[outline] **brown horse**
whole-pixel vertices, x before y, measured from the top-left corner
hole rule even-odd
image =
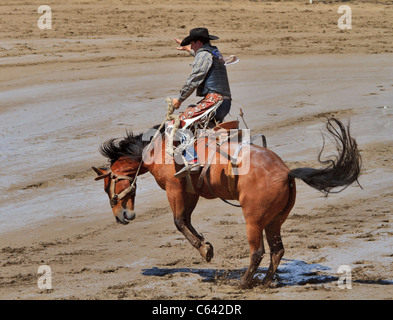
[[[101,146],[101,153],[110,160],[110,167],[102,168],[93,168],[99,176],[95,180],[104,179],[105,190],[109,197],[111,206],[117,222],[124,224],[135,218],[134,205],[136,186],[136,176],[148,172],[152,174],[160,187],[165,190],[174,216],[174,222],[177,228],[198,251],[208,263],[213,257],[213,247],[191,226],[191,215],[200,196],[209,199],[218,198],[239,201],[244,215],[250,251],[250,264],[240,283],[242,288],[249,287],[265,252],[263,237],[264,230],[270,250],[270,265],[263,282],[263,286],[269,286],[284,253],[284,249],[280,233],[281,227],[294,205],[296,196],[295,178],[299,178],[312,187],[327,195],[336,187],[344,188],[357,181],[361,168],[361,158],[356,141],[350,136],[349,125],[345,127],[339,120],[332,118],[327,121],[326,128],[336,142],[337,156],[321,162],[322,149],[317,160],[325,166],[321,169],[301,168],[290,170],[277,154],[267,149],[251,144],[239,151],[239,142],[226,141],[219,147],[213,142],[213,158],[207,159],[209,153],[198,152],[199,160],[206,163],[212,161],[201,187],[198,174],[189,177],[193,187],[191,191],[186,178],[178,179],[174,177],[177,166],[173,160],[169,164],[164,161],[144,161],[143,154],[147,145],[154,146],[147,152],[155,159],[166,158],[165,141],[156,139],[150,144],[151,139],[143,139],[143,134],[135,135],[129,132],[123,140],[110,139]],[[234,176],[227,156],[237,154],[237,170],[249,165],[247,173]]]

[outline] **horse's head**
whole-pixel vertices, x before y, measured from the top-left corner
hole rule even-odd
[[[105,190],[108,195],[113,212],[118,223],[127,224],[135,218],[134,203],[136,188],[136,181],[137,175],[145,173],[149,170],[143,164],[143,153],[144,149],[152,139],[151,132],[149,129],[149,133],[144,135],[143,133],[136,135],[129,131],[124,139],[111,139],[103,143],[100,149],[100,153],[110,161],[110,167],[104,168],[93,168],[98,175],[95,180],[104,179],[104,186]],[[163,133],[165,128],[162,128],[160,132]]]
[[[99,175],[94,179],[97,180],[104,179],[104,188],[109,198],[113,213],[117,222],[123,224],[127,224],[136,217],[134,210],[134,202],[136,190],[136,178],[138,167],[132,166],[128,163],[120,159],[109,167],[103,168],[97,168],[93,167],[94,171]]]

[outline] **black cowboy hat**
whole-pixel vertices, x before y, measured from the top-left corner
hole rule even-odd
[[[192,41],[198,38],[204,38],[210,40],[216,40],[220,38],[218,37],[213,35],[209,35],[208,29],[206,28],[195,28],[190,31],[190,35],[183,39],[182,43],[181,41],[181,46],[185,46],[190,44],[191,42]]]

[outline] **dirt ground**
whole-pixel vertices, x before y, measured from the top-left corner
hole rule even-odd
[[[0,153],[2,178],[0,184],[0,299],[229,299],[240,300],[263,299],[393,299],[393,233],[392,224],[393,188],[393,1],[284,1],[92,1],[52,1],[52,30],[40,30],[37,25],[39,1],[16,0],[0,6]],[[142,131],[162,122],[166,111],[165,97],[176,97],[189,72],[192,58],[177,50],[172,39],[185,37],[195,26],[207,26],[211,34],[221,37],[215,43],[225,55],[236,54],[241,60],[228,68],[233,98],[232,109],[228,120],[239,119],[239,109],[243,108],[246,122],[254,134],[264,133],[269,146],[292,168],[303,166],[318,166],[317,155],[323,143],[324,117],[333,115],[350,124],[363,158],[363,168],[359,183],[327,198],[298,180],[297,202],[282,230],[285,253],[272,288],[264,289],[257,285],[269,266],[269,251],[257,271],[255,287],[242,291],[237,285],[250,260],[242,211],[219,200],[201,199],[193,215],[193,226],[214,246],[215,256],[210,263],[205,262],[175,227],[165,192],[158,187],[150,174],[144,174],[138,181],[136,204],[137,218],[126,226],[116,224],[101,181],[96,182],[91,167],[106,164],[98,150],[100,144],[110,138],[122,137],[127,130]],[[350,6],[352,13],[352,30],[338,29],[338,7],[344,4]],[[52,290],[38,289],[40,265],[50,266],[52,273]],[[349,266],[352,288],[341,289],[338,284],[341,266]],[[195,102],[197,98],[193,95],[187,102]]]

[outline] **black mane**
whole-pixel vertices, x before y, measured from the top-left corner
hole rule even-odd
[[[132,132],[126,131],[126,136],[122,140],[118,139],[110,139],[102,144],[99,150],[102,155],[110,160],[111,165],[121,157],[125,156],[129,157],[133,160],[138,161],[142,161],[142,156],[143,150],[147,144],[149,144],[153,136],[150,136],[150,139],[145,141],[142,139],[143,133],[136,135]],[[158,129],[160,125],[156,125],[151,129]],[[163,133],[166,127],[163,127],[160,131]]]

